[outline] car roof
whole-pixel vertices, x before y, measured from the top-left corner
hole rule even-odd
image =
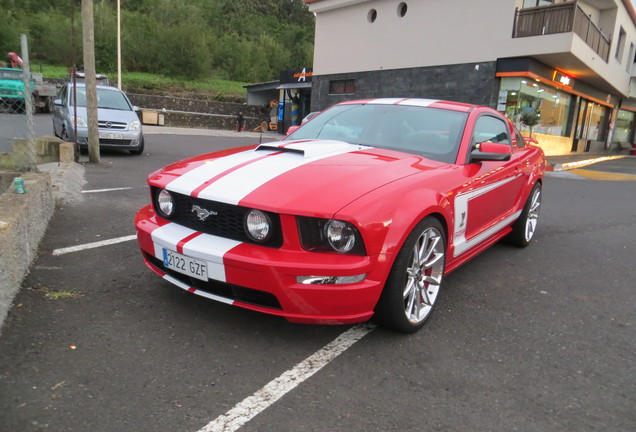
[[[458,102],[431,99],[415,98],[380,98],[376,99],[367,99],[347,101],[339,103],[336,105],[359,104],[395,105],[410,106],[416,106],[438,108],[463,112],[467,112],[479,106],[476,105]]]
[[[116,87],[112,86],[100,85],[96,85],[96,88],[102,89],[113,90],[119,91],[123,93],[123,91],[122,91]],[[79,88],[82,87],[86,87],[85,83],[79,83],[79,82],[74,85]],[[69,87],[73,87],[74,83],[70,82],[68,83]]]

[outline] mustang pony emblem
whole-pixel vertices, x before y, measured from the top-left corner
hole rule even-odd
[[[212,215],[214,216],[218,215],[218,213],[214,211],[209,211],[197,205],[193,205],[191,211],[191,212],[196,213],[196,215],[200,221],[205,221],[208,217]]]

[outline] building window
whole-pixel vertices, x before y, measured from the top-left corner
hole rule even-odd
[[[615,56],[617,61],[620,63],[622,63],[623,54],[625,46],[625,43],[626,33],[622,26],[619,32],[619,37],[617,43]]]
[[[635,47],[634,43],[630,43],[630,48],[628,60],[626,63],[626,70],[629,74],[631,71],[633,66],[633,62],[634,56]]]
[[[634,124],[635,113],[630,111],[623,110],[619,110],[615,123],[615,129],[614,133],[613,142],[622,143],[630,143]]]
[[[367,19],[369,23],[373,23],[376,21],[377,17],[377,11],[376,9],[372,9],[368,12],[367,17]]]
[[[403,17],[406,15],[408,8],[407,4],[403,2],[399,4],[397,10],[398,17]]]
[[[330,81],[329,86],[329,94],[351,94],[355,93],[356,89],[356,83],[354,79],[349,79],[345,80],[336,80]]]
[[[555,88],[527,78],[506,78],[501,79],[498,110],[504,112],[507,117],[511,119],[517,128],[523,131],[530,131],[530,126],[524,124],[523,119],[528,120],[534,114],[538,119],[538,123],[532,126],[532,132],[566,137],[570,135],[572,119],[570,113],[572,97],[569,93],[560,91]]]
[[[606,138],[606,126],[608,115],[608,109],[600,104],[589,102],[588,107],[588,115],[586,119],[588,121],[587,140],[602,141]]]
[[[533,7],[550,5],[554,3],[554,0],[524,0],[523,4],[523,8],[529,8]]]

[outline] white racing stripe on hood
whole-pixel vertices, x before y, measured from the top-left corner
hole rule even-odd
[[[240,164],[262,157],[262,155],[250,150],[209,161],[198,167],[184,174],[167,185],[166,189],[182,194],[189,195],[198,187],[206,181]]]
[[[198,195],[200,198],[233,204],[237,204],[246,196],[269,181],[287,172],[307,164],[329,157],[356,151],[366,147],[335,141],[309,141],[290,144],[286,143],[280,145],[297,150],[303,150],[305,155],[294,152],[288,152],[258,160],[230,172],[206,188]],[[278,149],[271,149],[254,152],[261,156],[270,152],[278,152]]]

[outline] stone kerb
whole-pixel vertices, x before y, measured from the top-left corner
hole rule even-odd
[[[5,319],[14,297],[20,287],[21,283],[36,255],[39,243],[43,236],[54,210],[55,204],[52,193],[51,180],[49,174],[32,172],[22,173],[2,172],[2,176],[6,181],[2,182],[9,187],[0,194],[0,329]],[[20,175],[25,179],[26,194],[17,194],[11,182],[12,178]]]

